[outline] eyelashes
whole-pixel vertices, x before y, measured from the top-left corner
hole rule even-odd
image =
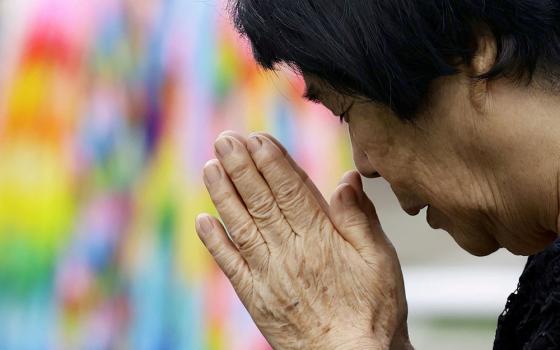
[[[343,113],[338,116],[340,120],[340,123],[341,125],[344,124],[345,120],[348,124],[349,120],[348,117],[348,113],[350,109],[349,107],[348,109],[343,112]]]
[[[314,103],[321,104],[326,107],[324,103],[321,99],[319,95],[313,86],[308,86],[302,97],[307,100]],[[340,120],[340,124],[343,124],[345,120],[346,121],[348,122],[348,113],[349,111],[352,107],[354,103],[352,103],[344,112],[339,115],[335,113],[335,116],[338,116]]]
[[[319,94],[313,86],[308,86],[310,87],[307,87],[302,97],[309,101],[316,103],[321,103],[321,101],[319,95]]]
[[[325,103],[322,101],[320,96],[319,91],[316,87],[310,84],[308,84],[302,97],[307,100],[314,103],[321,104],[326,107]],[[353,101],[352,104],[342,113],[340,115],[336,114],[335,115],[339,117],[341,126],[343,124],[344,124],[345,119],[348,123],[348,113],[349,111],[352,107],[354,103]]]
[[[339,116],[340,120],[340,124],[343,124],[345,120],[347,123],[348,121],[348,114],[352,107],[353,107],[354,103],[353,101],[348,108],[342,113]]]

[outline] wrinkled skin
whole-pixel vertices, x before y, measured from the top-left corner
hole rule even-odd
[[[410,348],[406,324],[407,310],[401,272],[395,251],[381,229],[372,203],[365,195],[357,172],[346,173],[328,205],[305,175],[271,136],[260,135],[261,146],[257,151],[257,140],[226,132],[217,140],[216,147],[229,142],[233,149],[227,154],[221,151],[205,168],[205,183],[226,227],[213,217],[202,215],[197,219],[197,232],[232,284],[259,328],[275,349],[389,349]],[[432,227],[445,229],[462,248],[476,255],[487,255],[503,247],[516,254],[527,255],[537,253],[558,237],[560,222],[560,97],[535,85],[514,84],[506,78],[487,81],[472,78],[490,71],[496,60],[496,42],[490,33],[479,38],[478,50],[470,65],[458,66],[459,74],[436,79],[431,85],[428,98],[412,122],[404,122],[387,107],[356,96],[345,96],[331,89],[316,77],[304,74],[305,84],[318,86],[320,102],[336,115],[345,114],[357,169],[365,177],[382,177],[389,182],[403,209],[412,216],[428,205],[427,220]],[[344,205],[345,195],[357,197],[353,204]],[[213,166],[218,170],[218,180],[210,181]]]
[[[407,309],[402,276],[395,250],[381,229],[374,207],[363,191],[360,177],[356,171],[346,173],[328,204],[305,174],[272,136],[264,134],[253,135],[249,140],[232,132],[226,132],[219,137],[216,143],[217,160],[211,160],[206,166],[204,179],[211,197],[226,227],[213,217],[202,215],[197,219],[197,232],[228,278],[258,327],[274,349],[381,349],[409,347],[406,323]]]
[[[365,177],[381,176],[390,184],[403,209],[410,215],[415,215],[426,206],[427,221],[433,228],[446,230],[462,248],[474,255],[486,256],[503,247],[516,255],[532,255],[542,250],[558,237],[559,228],[560,148],[560,91],[542,86],[544,78],[537,76],[531,85],[520,84],[505,78],[487,81],[472,78],[489,72],[496,60],[497,45],[490,32],[479,37],[478,51],[471,63],[458,66],[458,74],[438,78],[433,81],[423,103],[410,121],[401,118],[387,106],[359,96],[349,96],[338,92],[318,77],[304,73],[305,85],[312,86],[321,104],[337,115],[345,112],[356,168]]]

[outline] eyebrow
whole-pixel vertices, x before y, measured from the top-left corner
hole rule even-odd
[[[320,91],[315,85],[311,84],[307,85],[306,86],[305,91],[302,97],[309,101],[316,103],[321,103],[320,96]]]

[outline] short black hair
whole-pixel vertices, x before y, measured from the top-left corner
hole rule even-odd
[[[491,71],[477,79],[490,79],[505,76],[519,82],[527,77],[531,80],[536,69],[543,64],[557,66],[560,62],[560,0],[322,0],[232,0],[229,8],[236,30],[250,40],[255,59],[265,69],[275,69],[277,64],[286,64],[300,72],[314,75],[324,80],[340,92],[363,96],[373,101],[386,104],[403,119],[412,119],[428,91],[429,85],[435,78],[455,74],[459,63],[469,63],[476,51],[476,29],[485,26],[496,38],[498,49],[497,61]]]

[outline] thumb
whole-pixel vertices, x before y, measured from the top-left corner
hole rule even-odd
[[[375,245],[374,233],[368,216],[361,207],[359,198],[354,188],[349,183],[342,183],[336,189],[331,198],[329,210],[329,214],[333,223],[340,235],[360,253],[371,248]]]
[[[351,170],[346,172],[342,177],[339,183],[340,184],[348,183],[347,184],[351,185],[358,197],[358,201],[361,208],[366,214],[368,217],[372,226],[381,229],[375,206],[364,191],[363,188],[363,183],[360,175],[356,170]]]

